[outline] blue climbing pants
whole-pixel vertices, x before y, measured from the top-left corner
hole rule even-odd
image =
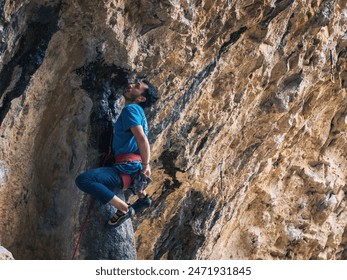
[[[113,191],[117,188],[122,189],[122,183],[121,178],[116,168],[112,167],[99,167],[101,168],[92,169],[85,172],[81,174],[76,178],[75,182],[79,189],[91,195],[97,199],[102,203],[105,204],[111,200],[115,195]]]

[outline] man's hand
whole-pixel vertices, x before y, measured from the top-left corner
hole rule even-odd
[[[143,164],[142,167],[143,165],[142,173],[143,173],[148,177],[152,176],[151,175],[151,169],[149,164]]]

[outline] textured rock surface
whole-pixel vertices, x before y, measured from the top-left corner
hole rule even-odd
[[[137,258],[134,240],[134,235],[131,220],[127,221],[120,227],[115,229],[106,225],[107,221],[114,213],[114,208],[108,205],[102,205],[96,201],[92,205],[93,208],[88,217],[88,222],[82,239],[81,246],[78,257],[80,259],[89,259],[93,260],[97,259],[104,260],[132,260]],[[118,190],[116,194],[124,200],[124,195]]]
[[[209,0],[157,1],[153,0],[127,1],[106,0],[100,1],[67,0],[61,1],[28,0],[19,2],[0,0],[0,122],[0,242],[19,258],[67,258],[71,255],[85,210],[86,200],[74,185],[74,178],[85,169],[98,165],[99,157],[107,146],[109,129],[106,119],[109,108],[115,120],[122,105],[120,93],[127,81],[147,76],[160,90],[162,97],[156,107],[147,112],[151,123],[150,136],[153,158],[153,183],[149,190],[155,201],[154,208],[134,220],[137,256],[142,259],[347,259],[346,181],[347,75],[347,8],[344,0],[265,0],[215,1]],[[83,244],[80,255],[88,256],[88,248]],[[87,232],[85,242],[92,242],[93,235]],[[130,223],[125,232],[132,231]]]
[[[0,260],[14,260],[13,255],[5,248],[1,246],[0,247]]]

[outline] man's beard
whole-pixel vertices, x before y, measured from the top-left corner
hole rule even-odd
[[[126,96],[127,91],[126,90],[123,94],[123,95],[125,99],[125,101],[130,102],[132,102],[136,100],[137,96],[130,94],[130,96]]]

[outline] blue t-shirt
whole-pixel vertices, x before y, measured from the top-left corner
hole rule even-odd
[[[148,136],[148,126],[146,117],[143,109],[140,105],[136,104],[129,104],[124,107],[113,128],[113,136],[112,147],[114,155],[115,156],[122,154],[135,153],[140,154],[139,148],[135,138],[130,129],[132,127],[136,126],[141,125],[143,129],[146,136]],[[127,165],[117,165],[117,169],[124,173],[128,173],[128,174],[136,172],[142,169],[142,165],[138,163]]]

